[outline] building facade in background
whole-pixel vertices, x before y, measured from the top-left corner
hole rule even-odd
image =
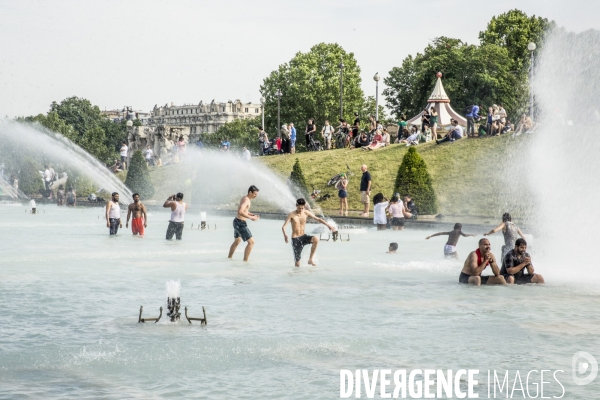
[[[253,118],[262,114],[261,104],[245,103],[244,105],[239,99],[235,101],[221,102],[212,101],[205,104],[201,101],[198,105],[186,104],[179,106],[172,104],[159,107],[155,106],[151,112],[146,124],[154,127],[162,125],[169,126],[188,127],[190,136],[198,136],[202,134],[211,134],[216,132],[223,125],[236,119]]]

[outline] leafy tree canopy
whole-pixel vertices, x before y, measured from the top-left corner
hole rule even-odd
[[[340,75],[339,63],[343,60],[343,106],[345,119],[352,121],[354,112],[360,111],[363,105],[363,93],[360,87],[361,81],[359,67],[353,53],[347,53],[339,44],[331,44],[321,43],[314,46],[306,53],[299,52],[287,63],[281,65],[264,80],[260,90],[266,100],[265,107],[265,130],[273,137],[277,131],[277,98],[274,93],[281,89],[281,124],[293,122],[299,132],[303,131],[309,118],[315,119],[317,124],[322,126],[327,118],[333,125],[339,117]]]

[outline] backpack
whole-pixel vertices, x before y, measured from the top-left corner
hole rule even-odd
[[[465,110],[465,114],[467,114],[467,115],[472,113],[473,109],[473,105],[468,106]]]

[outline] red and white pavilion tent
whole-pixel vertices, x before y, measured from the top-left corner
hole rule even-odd
[[[450,120],[453,119],[457,120],[459,125],[466,127],[467,123],[465,118],[454,111],[450,105],[450,100],[443,87],[441,79],[443,73],[439,72],[436,74],[437,80],[434,89],[428,100],[427,109],[428,111],[433,106],[438,114],[438,126],[447,126],[451,124]],[[414,125],[421,126],[421,118],[423,111],[409,120],[408,121],[408,125]]]

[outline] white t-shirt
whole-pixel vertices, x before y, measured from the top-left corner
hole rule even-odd
[[[153,155],[153,151],[151,149],[147,149],[145,152],[145,155],[146,159],[151,159]]]
[[[251,159],[251,155],[250,151],[246,149],[246,150],[243,151],[242,158],[247,161]]]
[[[383,202],[376,204],[374,207],[374,224],[386,224],[387,220],[385,210],[389,203],[387,202]]]
[[[123,157],[127,157],[128,153],[128,146],[124,145],[123,145],[120,150],[120,156]]]
[[[463,130],[461,126],[459,125],[458,125],[454,127],[454,129],[459,135],[461,138],[463,135]]]
[[[324,136],[327,137],[331,135],[333,133],[334,129],[331,125],[325,125],[323,128]]]
[[[50,182],[52,178],[52,174],[49,169],[46,169],[44,173],[44,177],[45,181]]]

